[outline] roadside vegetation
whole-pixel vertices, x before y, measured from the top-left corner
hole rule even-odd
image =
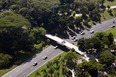
[[[116,0],[105,0],[105,1],[104,5],[106,6],[110,5],[108,6],[116,6]]]
[[[108,34],[108,33],[112,33],[115,39],[116,37],[116,27],[113,28],[106,31],[103,31]]]
[[[112,33],[107,34],[104,32],[98,32],[100,33],[96,33],[93,37],[87,39],[81,38],[83,39],[79,39],[78,44],[80,49],[86,50],[88,53],[90,49],[90,52],[92,50],[96,52],[100,52],[105,49],[108,48],[113,44],[114,44],[114,40],[113,35]]]
[[[29,21],[22,16],[18,14],[15,14],[11,11],[5,11],[0,14],[0,76],[4,74],[5,73],[23,62],[31,57],[36,53],[41,51],[43,47],[47,45],[50,41],[46,39],[44,35],[46,32],[47,31],[43,28],[39,28],[39,27],[31,29],[30,30],[31,25]],[[36,44],[37,46],[35,47],[34,45]]]
[[[50,44],[50,40],[45,37],[46,32],[62,36],[67,35],[68,31],[71,35],[71,31],[74,31],[78,33],[80,31],[85,28],[90,27],[94,24],[99,23],[108,19],[112,18],[116,16],[116,9],[110,9],[106,10],[100,9],[106,7],[110,8],[110,6],[115,5],[116,1],[116,0],[67,0],[54,0],[55,1],[54,10],[53,7],[53,0],[4,0],[0,0],[0,76],[23,62],[34,55],[34,54],[39,52],[45,47]],[[106,48],[110,47],[115,48],[115,44],[112,40],[112,34],[108,34],[110,35],[103,35],[105,36],[101,39],[96,36],[98,38],[93,37],[85,40],[89,40],[88,43],[90,42],[91,44],[90,44],[88,48],[85,42],[85,49],[94,48],[98,50],[103,49],[101,48]],[[52,68],[54,68],[55,70],[55,65],[53,62],[54,66],[54,67],[50,66],[50,68],[47,68],[46,72],[49,72],[51,76],[54,75],[53,72]],[[60,69],[59,69],[55,72],[57,75],[59,70],[62,70],[68,72],[70,71],[66,68],[61,66],[63,66],[64,65],[63,64],[59,65]],[[78,15],[80,12],[83,16],[76,17],[77,13]],[[71,73],[66,73],[66,75],[61,73],[59,73],[60,74],[66,76],[70,74]],[[94,42],[92,43],[93,40],[97,40],[98,43]],[[106,39],[105,38],[104,40],[105,37],[110,37]],[[67,62],[70,64],[67,59],[66,63]],[[43,77],[43,72],[41,74]]]
[[[96,35],[95,33],[93,37],[86,39],[83,38],[78,40],[78,45],[80,49],[84,51],[89,55],[95,55],[96,53],[98,60],[97,62],[94,57],[91,57],[89,62],[86,62],[86,61],[78,65],[77,64],[77,68],[74,70],[77,71],[76,74],[77,76],[82,77],[100,77],[98,76],[103,77],[115,77],[116,75],[116,52],[115,54],[116,50],[116,42],[114,42],[114,36],[112,36],[116,34],[114,33],[116,30],[115,28],[112,28],[112,29],[102,32],[97,32]],[[104,74],[105,71],[108,74]]]
[[[40,67],[40,68],[35,71],[30,75],[27,77],[35,77],[33,76],[38,77],[72,77],[72,74],[70,70],[68,69],[72,69],[76,67],[75,66],[77,62],[76,61],[81,58],[81,56],[77,54],[77,53],[72,50],[71,50],[67,52],[64,52],[50,61],[44,65]]]
[[[82,63],[78,64],[76,68],[75,67],[76,75],[78,77],[108,77],[112,76],[113,77],[114,76],[115,77],[116,73],[115,74],[116,70],[115,72],[116,67],[114,67],[112,63],[114,63],[114,62],[116,58],[116,56],[112,55],[113,54],[109,51],[105,52],[104,52],[100,54],[99,59],[98,57],[99,62],[96,61],[94,57],[91,57],[89,62],[85,61]],[[108,76],[107,74],[105,75],[104,76],[104,72],[108,73]]]

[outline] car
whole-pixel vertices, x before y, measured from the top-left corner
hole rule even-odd
[[[54,45],[54,49],[57,49],[58,48],[57,44],[55,47]]]
[[[45,56],[44,55],[43,60],[47,59],[47,56]]]
[[[77,37],[75,36],[73,36],[72,39],[73,40]]]
[[[114,28],[115,26],[116,25],[112,25],[111,28]]]
[[[66,42],[64,41],[60,42],[63,44]]]
[[[88,28],[85,29],[88,31],[90,31],[90,29]]]
[[[36,66],[37,64],[37,62],[35,62],[34,61],[33,66]]]
[[[94,30],[91,30],[90,32],[91,34],[94,33]]]
[[[80,33],[78,34],[80,34],[84,31],[82,30],[78,32]]]
[[[81,35],[84,35],[85,33],[86,32],[82,32]]]
[[[74,42],[78,41],[78,39],[75,39]]]

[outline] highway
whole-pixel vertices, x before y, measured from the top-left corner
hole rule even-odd
[[[63,52],[65,50],[58,49],[54,49],[54,46],[50,45],[52,46],[50,46],[44,50],[42,52],[37,54],[25,62],[15,68],[11,71],[2,76],[3,77],[26,77],[34,71],[49,61],[55,57]],[[44,55],[45,56],[49,57],[45,60],[43,60]],[[32,63],[37,62],[39,63],[35,66],[32,65],[34,64]]]
[[[1,77],[26,77],[41,66],[43,65],[58,55],[65,51],[66,50],[59,49],[61,48],[55,49],[54,50],[54,46],[51,46],[47,48],[40,53],[36,54],[37,55],[33,57],[27,61],[18,66]],[[92,29],[91,27],[90,30],[94,30],[96,32],[103,31],[107,30],[111,28],[111,24],[112,26],[113,24],[114,19],[116,23],[116,18],[114,18],[109,20],[108,20],[93,26],[92,25]],[[84,35],[76,34],[78,33],[75,34],[77,38],[83,38],[81,37],[88,38],[92,36],[94,35],[89,32],[91,31],[84,30],[85,34]],[[73,39],[72,41],[72,36],[67,37],[66,39],[63,39],[71,43],[76,44],[76,41],[75,43]],[[38,65],[34,67],[32,64],[36,61],[38,62]],[[45,55],[49,57],[45,60],[42,59],[43,55],[44,57]]]
[[[77,39],[82,38],[89,38],[93,36],[95,34],[94,33],[108,30],[111,29],[111,25],[116,25],[116,16],[115,18],[102,22],[95,25],[94,25],[89,29],[90,31],[88,31],[88,29],[87,31],[86,29],[82,31],[86,33],[83,35],[76,33],[71,36],[68,37],[63,40],[65,40],[71,43],[75,44],[77,43],[73,41],[75,40],[71,40],[73,36],[74,35],[75,35]],[[94,32],[92,35],[91,32],[89,32],[92,31],[93,30],[94,30]],[[113,24],[113,21],[115,21],[115,24]]]

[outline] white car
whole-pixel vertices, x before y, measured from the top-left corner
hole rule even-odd
[[[74,41],[74,42],[78,41],[77,37]]]
[[[91,30],[90,32],[91,34],[94,33],[94,30]]]
[[[47,56],[45,56],[44,55],[43,60],[47,59]]]
[[[57,44],[55,47],[54,45],[54,49],[57,49],[58,48]]]
[[[81,35],[84,35],[85,33],[86,32],[82,32]]]
[[[37,64],[37,62],[35,62],[34,61],[33,66],[36,66]]]

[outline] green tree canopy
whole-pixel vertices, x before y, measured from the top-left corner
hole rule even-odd
[[[110,51],[105,52],[101,53],[100,58],[99,56],[99,60],[101,64],[106,64],[104,65],[109,66],[114,62],[115,58],[114,55],[112,55]]]
[[[6,54],[0,53],[0,69],[2,69],[8,67],[12,59],[12,57],[10,55]]]
[[[97,77],[98,72],[97,71],[98,69],[95,63],[94,65],[93,62],[85,62],[87,61],[83,62],[83,63],[78,65],[76,69],[77,70],[76,73],[78,76],[83,77],[88,77],[90,75],[93,77]]]
[[[33,22],[33,25],[41,25],[39,24],[44,23],[48,21],[48,17],[52,15],[50,14],[53,10],[53,0],[20,0],[19,3],[19,4],[21,8],[19,11],[19,13],[27,17],[29,18],[27,19],[29,19],[32,24]],[[55,9],[59,6],[60,2],[59,0],[55,0],[54,3],[55,3],[54,7]],[[26,7],[28,9],[28,13],[26,9]]]
[[[31,25],[28,20],[23,17],[20,15],[13,14],[13,15],[10,14],[6,16],[0,18],[0,48],[3,50],[1,51],[7,53],[11,53],[15,50],[22,49],[22,50],[24,49],[28,49],[28,46],[30,50],[31,47],[30,47],[33,41],[32,40],[32,36],[29,35],[29,32],[28,27],[31,26]]]
[[[20,15],[13,14],[12,12],[6,12],[8,11],[4,12],[0,15],[4,16],[0,18],[0,27],[11,27],[12,26],[17,27],[21,27],[26,26],[27,27],[31,26],[31,25],[28,20],[23,17]]]

